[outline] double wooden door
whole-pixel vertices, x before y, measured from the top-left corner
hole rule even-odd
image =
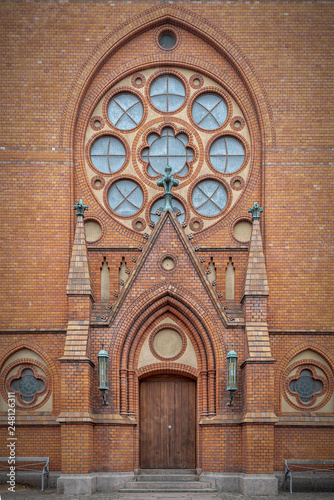
[[[180,377],[153,377],[140,382],[140,446],[141,468],[168,468],[172,469],[195,468],[195,452],[196,446],[195,442],[196,430],[195,405],[196,385],[193,380]]]

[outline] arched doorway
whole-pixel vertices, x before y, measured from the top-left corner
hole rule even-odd
[[[140,381],[140,468],[145,469],[187,469],[195,468],[196,460],[196,382],[189,378],[171,375],[160,375],[158,376],[150,377]]]

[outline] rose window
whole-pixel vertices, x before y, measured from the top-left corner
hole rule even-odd
[[[186,235],[192,233],[189,222],[196,219],[199,232],[208,228],[230,211],[244,194],[252,168],[251,131],[240,105],[228,92],[223,83],[188,69],[149,68],[130,74],[116,82],[95,100],[86,116],[87,123],[84,146],[76,157],[81,159],[75,164],[78,171],[84,167],[85,172],[81,172],[97,202],[113,220],[133,231],[137,228],[135,220],[140,214],[145,220],[145,231],[151,232],[164,206],[163,199],[164,187],[156,182],[164,176],[167,164],[171,167],[171,173],[180,183],[172,189],[172,207]],[[233,178],[236,172],[239,179]]]
[[[161,136],[155,133],[150,134],[147,139],[147,143],[149,144],[149,148],[145,148],[142,152],[142,159],[148,163],[147,172],[153,177],[164,175],[166,165],[169,165],[172,169],[172,173],[177,174],[181,177],[187,175],[188,171],[188,164],[194,157],[193,150],[187,147],[189,140],[186,134],[180,133],[176,137],[173,130],[169,128],[164,128],[162,131]]]

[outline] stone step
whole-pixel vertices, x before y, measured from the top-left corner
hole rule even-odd
[[[175,482],[191,482],[191,481],[195,482],[199,481],[199,477],[195,474],[171,474],[165,473],[161,474],[157,473],[153,474],[143,474],[139,473],[136,477],[137,482]]]
[[[169,474],[175,475],[179,475],[179,474],[183,475],[188,474],[196,475],[196,469],[139,469],[139,474],[145,474],[152,475],[156,474],[160,475],[164,474],[171,475]]]
[[[174,482],[164,481],[160,482],[144,481],[131,481],[124,485],[126,486],[118,491],[122,492],[131,493],[139,492],[137,493],[154,492],[213,492],[216,490],[212,488],[210,483],[197,481],[185,482]]]

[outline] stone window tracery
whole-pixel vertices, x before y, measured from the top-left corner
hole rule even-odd
[[[334,387],[332,380],[332,375],[328,367],[323,363],[315,359],[306,359],[304,360],[299,360],[288,365],[284,373],[283,396],[285,400],[291,407],[300,411],[310,410],[315,411],[320,409],[328,402],[332,395]]]
[[[206,76],[188,69],[153,69],[135,72],[117,83],[104,95],[87,116],[87,126],[85,138],[84,163],[89,186],[98,203],[103,205],[112,217],[133,231],[139,231],[132,223],[144,209],[146,226],[149,233],[159,218],[157,214],[162,208],[163,187],[157,186],[157,180],[162,177],[168,164],[172,169],[172,175],[177,177],[179,185],[173,188],[172,207],[188,236],[192,230],[187,224],[190,220],[196,220],[201,216],[201,223],[195,229],[197,233],[210,226],[229,211],[243,194],[252,168],[251,139],[246,117],[239,105],[219,83]],[[238,173],[238,186],[230,180],[234,172]]]

